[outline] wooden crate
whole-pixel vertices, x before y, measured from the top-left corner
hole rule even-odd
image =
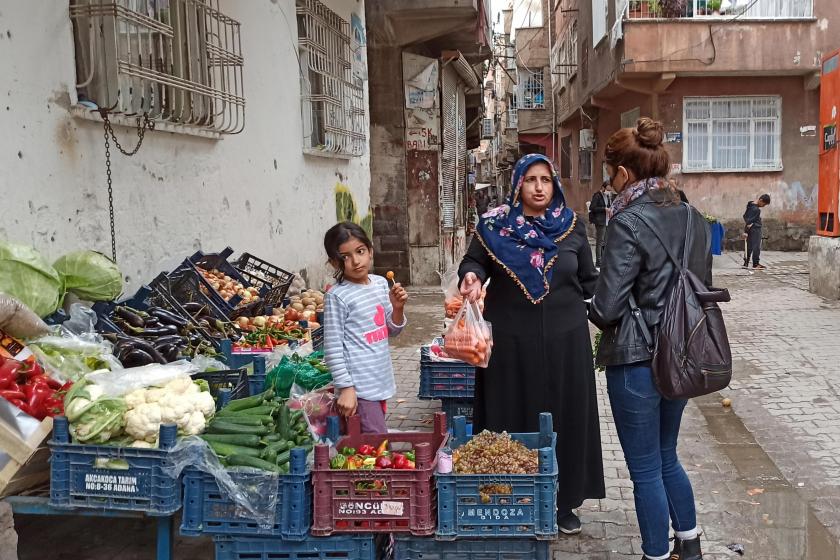
[[[17,431],[4,422],[0,420],[0,449],[10,456],[10,460],[0,472],[0,497],[18,494],[50,479],[50,467],[49,463],[50,451],[47,442],[54,426],[52,417],[47,417],[31,435],[25,440],[21,438]]]

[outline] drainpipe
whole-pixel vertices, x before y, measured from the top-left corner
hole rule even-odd
[[[553,11],[549,8],[548,21],[548,31],[549,61],[550,72],[549,75],[549,82],[551,89],[552,121],[551,132],[551,158],[553,162],[557,163],[556,156],[556,129],[557,125],[556,120],[557,116],[556,107],[556,98],[553,85],[554,68],[553,63],[553,45],[552,22],[554,15]]]

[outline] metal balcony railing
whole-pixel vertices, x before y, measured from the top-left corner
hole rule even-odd
[[[813,17],[813,0],[628,0],[627,19],[664,19],[687,18],[711,18],[716,17],[746,19],[796,19]]]

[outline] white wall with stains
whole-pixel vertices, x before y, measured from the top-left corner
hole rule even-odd
[[[324,232],[336,221],[334,192],[338,182],[350,188],[362,216],[369,205],[370,172],[368,155],[347,160],[303,155],[295,0],[221,0],[222,10],[242,24],[242,49],[244,57],[245,128],[243,133],[215,140],[167,132],[150,132],[138,154],[129,159],[112,150],[118,262],[127,280],[127,293],[153,278],[160,270],[169,270],[197,249],[215,253],[230,244],[238,253],[246,250],[293,272],[305,271],[313,284],[321,284],[328,277],[322,241]],[[35,1],[0,0],[0,198],[2,206],[0,237],[35,246],[51,260],[72,249],[91,248],[110,255],[110,243],[102,125],[72,116],[69,109],[77,98],[72,29],[66,0]],[[352,12],[364,19],[364,0],[324,0],[325,4],[349,21]],[[114,127],[123,145],[132,145],[137,138],[133,129]]]

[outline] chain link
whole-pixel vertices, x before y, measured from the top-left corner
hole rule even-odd
[[[125,150],[119,142],[114,132],[106,110],[102,109],[100,112],[104,125],[105,157],[107,189],[108,193],[109,215],[112,255],[112,259],[116,264],[116,250],[115,221],[113,197],[113,188],[111,162],[110,139],[113,139],[114,143],[120,152],[129,157],[135,155],[142,145],[145,135],[146,130],[154,130],[156,124],[149,119],[148,113],[144,113],[141,127],[141,117],[137,117],[137,131],[138,141],[133,150],[129,151]]]

